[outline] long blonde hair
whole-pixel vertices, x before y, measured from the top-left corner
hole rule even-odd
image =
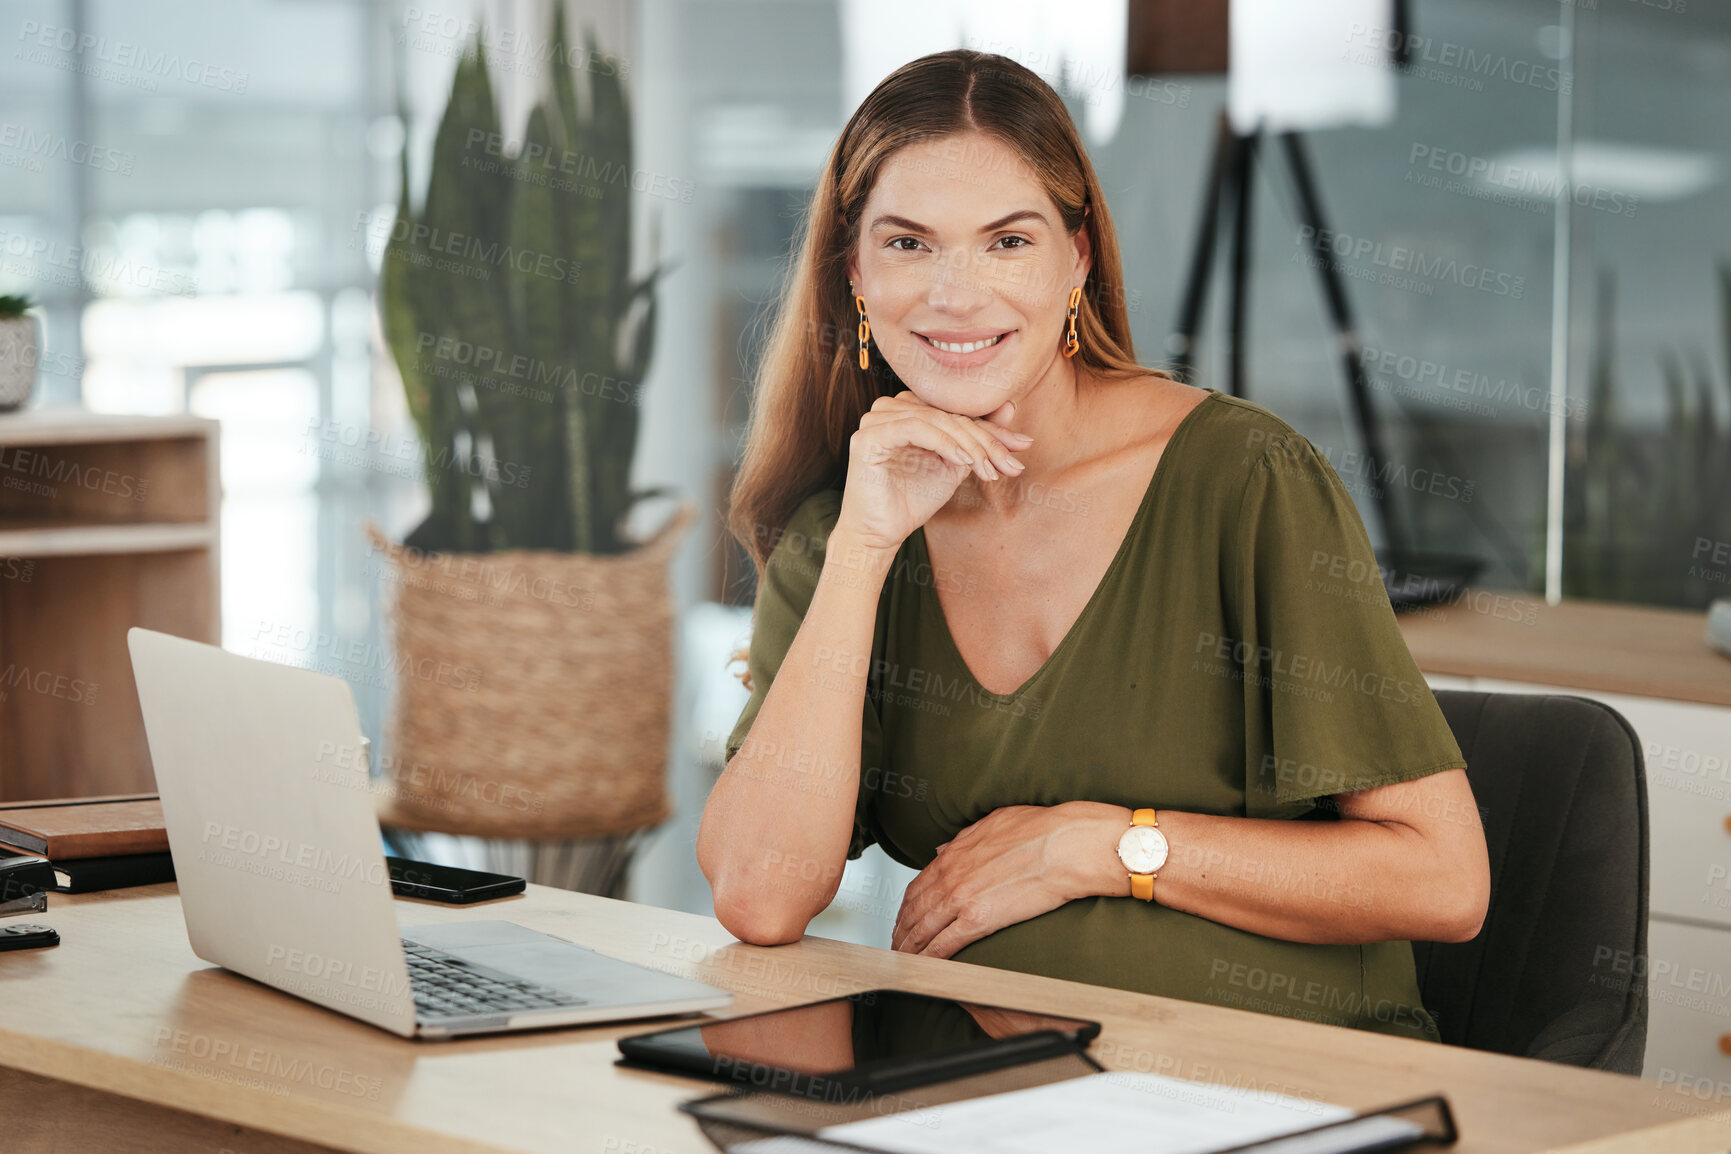
[[[857,364],[856,309],[848,285],[847,264],[869,194],[890,155],[907,145],[969,131],[983,132],[1010,147],[1031,167],[1059,212],[1066,235],[1088,228],[1092,259],[1078,311],[1079,363],[1099,375],[1171,377],[1163,370],[1142,368],[1134,359],[1117,237],[1101,188],[1076,128],[1058,94],[1034,72],[1002,55],[959,49],[922,56],[891,73],[859,105],[829,154],[798,236],[782,308],[771,327],[756,379],[743,458],[731,491],[728,528],[752,556],[761,588],[766,561],[793,511],[815,491],[844,486],[849,439],[877,397],[898,393],[905,387],[880,355],[865,372]]]

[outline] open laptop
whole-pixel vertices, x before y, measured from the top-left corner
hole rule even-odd
[[[127,638],[191,946],[199,957],[296,996],[405,1036],[442,1037],[687,1013],[728,1006],[733,996],[710,986],[640,966],[504,921],[467,921],[399,929],[352,696],[341,678],[229,653],[220,648],[134,627]]]

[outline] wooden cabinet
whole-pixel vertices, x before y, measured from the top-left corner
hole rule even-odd
[[[219,613],[217,423],[189,416],[123,417],[72,410],[42,410],[0,416],[0,800],[137,792],[155,789],[124,635],[137,624],[214,644],[220,636]]]
[[[1603,702],[1621,713],[1640,739],[1647,778],[1650,832],[1650,920],[1647,958],[1630,961],[1631,976],[1646,983],[1649,996],[1649,1028],[1644,1073],[1683,1110],[1731,1106],[1731,663],[1704,642],[1705,614],[1574,601],[1505,619],[1474,611],[1471,597],[1447,608],[1400,619],[1409,647],[1433,688],[1574,694]]]

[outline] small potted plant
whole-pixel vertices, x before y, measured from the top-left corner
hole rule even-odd
[[[24,295],[0,295],[0,411],[14,410],[29,402],[34,390],[40,349],[40,331],[37,317],[31,312],[32,302]]]

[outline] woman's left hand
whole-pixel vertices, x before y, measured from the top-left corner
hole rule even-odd
[[[1069,802],[1054,806],[1019,805],[997,808],[938,847],[935,858],[908,884],[892,934],[891,949],[948,958],[968,944],[1003,928],[1055,909],[1069,901],[1101,892],[1090,880],[1098,875],[1100,852],[1114,853],[1118,825],[1128,826],[1128,809],[1091,802]]]

